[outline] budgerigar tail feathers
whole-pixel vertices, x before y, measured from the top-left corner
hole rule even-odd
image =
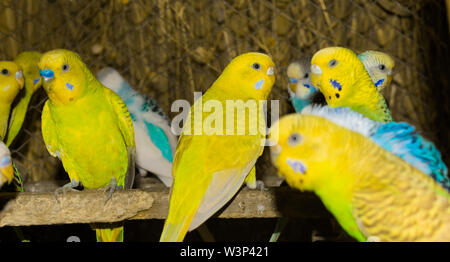
[[[100,228],[95,228],[96,234],[97,242],[123,242],[124,238],[124,233],[123,226],[118,226],[120,227]]]

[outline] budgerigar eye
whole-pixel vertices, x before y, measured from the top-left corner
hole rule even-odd
[[[331,59],[328,65],[330,67],[335,67],[338,63],[336,59],[332,59],[332,61]]]
[[[62,67],[62,72],[67,72],[70,68],[71,67],[67,64],[64,64]]]
[[[307,73],[305,73],[304,78],[308,78],[309,76],[309,74]]]
[[[380,70],[384,71],[386,67],[385,66],[384,64],[380,64],[379,67]]]
[[[291,134],[288,138],[288,142],[287,140],[288,145],[293,146],[294,146],[300,143],[301,141],[301,137],[298,133],[295,133]]]
[[[9,75],[9,71],[6,69],[4,69],[1,71],[2,75],[6,75],[4,76]]]
[[[254,63],[252,66],[253,69],[258,70],[262,67],[261,66],[259,63]]]

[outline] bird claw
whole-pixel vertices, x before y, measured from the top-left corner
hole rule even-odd
[[[267,188],[265,186],[264,182],[261,180],[256,180],[256,189],[259,189],[261,191],[267,190]]]
[[[58,195],[62,193],[62,195],[66,195],[64,194],[68,191],[74,191],[76,192],[80,190],[74,189],[80,185],[80,182],[74,181],[76,180],[71,180],[71,182],[66,184],[61,187],[57,188],[54,192],[55,199],[59,202],[59,198]]]
[[[109,185],[108,186],[104,188],[104,192],[105,192],[109,191],[105,202],[105,205],[112,196],[114,192],[118,190],[122,190],[123,188],[123,186],[122,185],[118,186],[115,178],[112,178]]]

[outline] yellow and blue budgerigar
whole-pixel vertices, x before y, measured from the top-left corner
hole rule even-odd
[[[382,90],[389,85],[392,80],[392,76],[394,67],[395,66],[395,62],[393,58],[387,54],[383,52],[371,50],[368,50],[359,54],[358,53],[358,57],[364,65],[378,91]]]
[[[24,85],[24,81],[22,68],[17,63],[10,61],[0,61],[0,140],[4,140],[7,133],[8,127],[8,123],[10,114],[11,106],[14,100]]]
[[[262,153],[264,148],[266,132],[264,115],[258,114],[250,114],[252,105],[257,106],[259,101],[266,100],[271,90],[275,80],[273,60],[268,56],[260,53],[245,53],[233,59],[214,83],[193,105],[178,142],[174,160],[173,172],[174,182],[171,190],[169,210],[160,241],[182,241],[188,231],[195,229],[226,204],[238,191],[246,179],[254,180],[255,172],[255,162]],[[240,102],[250,106],[234,107],[229,108],[230,102]],[[208,130],[205,126],[209,121],[214,122],[215,131]],[[210,119],[214,116],[218,117],[216,123]],[[227,119],[226,124],[218,122]],[[205,106],[209,109],[202,110]],[[243,123],[241,117],[245,117]],[[233,120],[230,125],[229,119]]]
[[[131,188],[134,179],[135,165],[135,146],[133,125],[132,120],[125,104],[117,94],[102,85],[93,75],[82,61],[79,55],[69,50],[59,49],[42,54],[39,64],[40,74],[43,79],[43,86],[49,97],[44,106],[42,114],[42,132],[45,143],[50,154],[61,159],[64,168],[68,174],[71,182],[55,192],[56,196],[61,191],[66,191],[81,185],[85,188],[105,188],[109,191],[108,200],[116,189]],[[123,241],[123,227],[113,227],[113,229],[96,228],[98,241]]]
[[[296,112],[301,112],[303,108],[311,104],[316,104],[325,105],[326,103],[324,98],[320,91],[313,86],[311,79],[311,58],[304,57],[291,63],[287,69],[288,85],[287,89],[289,93],[291,102]],[[363,63],[366,70],[369,74],[377,90],[380,91],[391,83],[393,70],[395,64],[393,58],[385,53],[377,51],[368,50],[358,55],[358,57]]]
[[[393,120],[384,98],[381,93],[377,90],[364,65],[354,52],[346,48],[340,47],[329,47],[320,50],[313,55],[311,63],[311,79],[314,86],[318,88],[323,94],[328,105],[334,107],[339,107],[344,106],[349,107],[353,110],[360,113],[373,120],[383,122],[389,122]]]
[[[311,81],[311,72],[310,70],[311,66],[311,57],[303,57],[289,64],[287,68],[288,84],[287,89],[289,93],[291,102],[296,112],[300,112],[305,107],[313,103],[313,99],[320,91],[314,87]]]
[[[142,95],[135,91],[125,79],[114,69],[109,67],[103,69],[97,73],[97,78],[101,83],[115,92],[120,96],[127,106],[129,112],[133,121],[135,134],[136,146],[136,164],[139,169],[141,174],[145,174],[147,171],[154,174],[169,188],[172,184],[172,164],[177,142],[177,138],[171,130],[169,119],[159,106],[156,100]]]
[[[269,131],[269,138],[275,145],[271,147],[271,157],[274,164],[290,186],[305,191],[313,191],[320,197],[326,207],[336,218],[344,230],[359,241],[450,241],[450,209],[449,180],[447,176],[447,168],[442,161],[439,152],[432,143],[419,136],[410,125],[403,123],[382,123],[371,120],[347,108],[313,107],[305,110],[300,114],[291,114],[280,119]]]
[[[5,183],[9,184],[14,178],[14,170],[12,162],[11,155],[9,148],[1,141],[0,142],[0,187],[4,185]]]
[[[41,80],[39,72],[38,63],[42,54],[38,52],[26,51],[21,53],[16,57],[14,61],[22,68],[25,82],[25,88],[19,94],[14,103],[11,111],[11,115],[9,121],[9,125],[6,138],[6,145],[10,146],[20,131],[25,118],[28,107],[33,94],[41,87]]]

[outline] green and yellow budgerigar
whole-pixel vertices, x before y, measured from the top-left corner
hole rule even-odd
[[[434,180],[433,175],[424,173],[438,167],[446,176],[447,170],[434,146],[425,141],[405,123],[384,123],[373,121],[347,108],[337,108],[333,110],[317,107],[300,114],[293,114],[285,116],[272,126],[269,132],[269,139],[275,145],[271,147],[271,157],[274,164],[290,186],[303,191],[312,191],[320,197],[325,206],[334,216],[348,234],[360,241],[450,241],[450,193],[442,185],[450,185],[447,177],[443,183]],[[429,144],[426,148],[421,146]]]
[[[10,61],[0,61],[0,140],[4,140],[7,133],[9,119],[11,106],[15,98],[24,85],[24,81],[22,69],[19,65],[14,62]]]
[[[393,58],[387,54],[383,52],[371,50],[368,50],[359,54],[358,53],[358,57],[364,65],[378,91],[382,90],[389,85],[392,80],[392,76],[394,67],[395,66],[395,62]]]
[[[59,49],[48,52],[42,55],[39,64],[40,74],[43,79],[43,86],[49,97],[44,106],[42,114],[42,132],[45,143],[50,154],[61,159],[64,168],[68,174],[71,182],[60,189],[64,191],[81,185],[85,188],[109,188],[108,200],[116,189],[131,188],[134,177],[134,166],[135,146],[133,124],[126,106],[117,94],[102,85],[93,75],[82,61],[79,55],[68,50]],[[97,229],[97,241],[123,241],[123,227],[111,226],[115,229]]]
[[[320,50],[313,55],[311,63],[311,79],[314,86],[320,89],[324,96],[328,105],[334,107],[346,106],[359,113],[375,121],[388,122],[392,121],[391,115],[384,98],[375,86],[363,64],[354,52],[346,48],[340,47],[329,47]]]
[[[20,92],[13,105],[15,105],[11,111],[11,115],[9,121],[9,125],[6,138],[6,145],[10,146],[18,134],[21,128],[24,121],[27,110],[32,96],[37,89],[41,87],[41,79],[39,73],[38,63],[40,59],[42,54],[38,52],[26,51],[21,53],[16,57],[14,61],[22,68],[25,81],[25,86],[24,90]]]
[[[251,114],[249,110],[244,107],[235,107],[236,114],[232,114],[226,100],[234,102],[240,101],[249,105],[259,105],[258,100],[266,100],[275,81],[274,64],[269,56],[259,53],[247,53],[234,58],[204,95],[194,103],[179,139],[175,155],[173,170],[174,182],[171,191],[169,212],[159,241],[182,241],[188,231],[195,229],[222,207],[236,194],[246,179],[254,180],[255,172],[254,164],[263,151],[266,133],[264,116],[260,114]],[[215,115],[224,120],[221,125],[218,120],[213,124],[217,132],[211,133],[204,127],[210,118]],[[235,120],[229,125],[224,123],[226,118]],[[250,130],[256,123],[259,127],[254,133]],[[245,123],[238,120],[245,115]],[[202,111],[208,105],[213,107]],[[216,107],[222,107],[222,112]]]

